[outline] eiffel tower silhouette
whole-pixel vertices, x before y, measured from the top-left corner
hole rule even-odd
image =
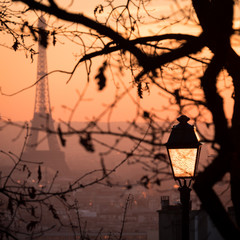
[[[67,165],[65,160],[65,156],[64,152],[60,150],[60,146],[58,140],[58,136],[51,132],[54,132],[54,121],[52,117],[50,101],[47,71],[47,57],[46,48],[40,44],[40,39],[38,43],[39,56],[38,54],[37,76],[36,93],[35,97],[34,112],[33,118],[31,122],[31,127],[29,137],[28,137],[25,150],[23,154],[23,159],[28,161],[34,164],[29,165],[34,165],[31,169],[38,167],[38,163],[48,171],[48,170],[56,172],[57,171],[62,175],[69,175],[69,169]],[[45,19],[41,16],[38,23],[38,28],[45,30],[46,24]],[[47,150],[39,150],[38,148],[44,141],[47,142]],[[45,136],[41,138],[40,137],[44,132]]]

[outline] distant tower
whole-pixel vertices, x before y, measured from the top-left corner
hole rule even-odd
[[[38,57],[37,76],[37,80],[40,80],[36,85],[36,90],[34,110],[34,114],[33,118],[31,122],[31,128],[29,136],[27,142],[26,149],[23,155],[23,158],[32,162],[43,162],[42,166],[48,169],[55,171],[59,171],[61,175],[69,173],[69,169],[65,161],[65,157],[64,152],[61,151],[58,141],[57,135],[49,132],[54,130],[54,121],[52,117],[51,110],[49,92],[48,84],[47,67],[47,59],[46,48],[40,44],[39,40],[38,47],[39,53]],[[41,142],[47,140],[48,146],[48,150],[37,150],[38,147]],[[44,30],[46,26],[45,19],[41,16],[38,23],[38,27]],[[39,139],[40,131],[42,133],[46,133],[46,137]]]

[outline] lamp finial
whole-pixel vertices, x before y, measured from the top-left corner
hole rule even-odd
[[[187,122],[191,119],[185,115],[182,115],[176,119],[181,123],[179,124],[185,124],[183,125],[187,124]]]

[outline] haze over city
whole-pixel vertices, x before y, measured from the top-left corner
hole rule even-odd
[[[5,239],[74,239],[91,240],[95,239],[140,240],[189,240],[216,239],[221,240],[240,232],[231,221],[240,225],[238,162],[240,158],[239,91],[239,9],[239,2],[233,6],[231,1],[205,1],[205,5],[199,1],[138,0],[70,1],[55,0],[41,1],[33,0],[4,1],[0,5],[1,20],[0,35],[1,62],[0,67],[0,216],[0,238]]]

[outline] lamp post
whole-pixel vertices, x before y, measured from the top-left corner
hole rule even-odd
[[[193,125],[188,124],[189,118],[183,115],[178,118],[179,124],[173,126],[172,130],[166,145],[172,171],[174,179],[179,182],[180,199],[182,208],[182,240],[189,240],[189,217],[190,199],[190,195],[191,187],[190,189],[191,181],[194,179],[198,163],[201,147],[201,143],[200,143]],[[187,185],[187,179],[190,179],[189,183]]]

